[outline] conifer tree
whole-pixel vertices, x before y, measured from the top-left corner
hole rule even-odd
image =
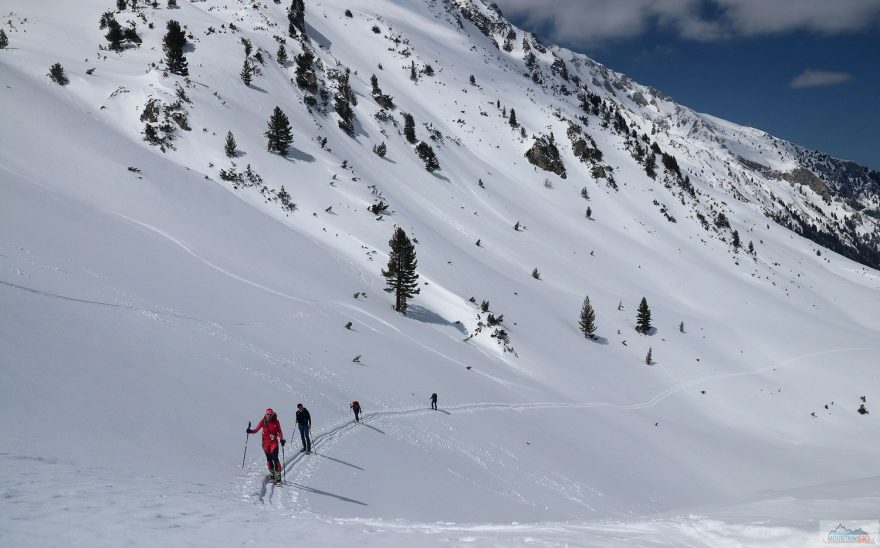
[[[432,172],[440,168],[440,164],[432,147],[423,141],[416,146],[417,155],[424,161],[425,168],[428,172]]]
[[[649,349],[645,359],[645,363],[650,366],[654,364],[652,357],[652,349],[650,346]]]
[[[118,52],[123,50],[122,42],[124,38],[123,30],[121,26],[115,18],[111,18],[105,21],[108,31],[105,37],[109,43],[108,47],[110,50]]]
[[[339,92],[335,99],[335,110],[339,116],[338,126],[350,136],[353,136],[355,131],[354,122],[354,112],[349,102],[343,94]]]
[[[414,119],[412,115],[408,113],[403,113],[404,121],[404,135],[406,139],[409,143],[416,143],[415,130],[415,124]]]
[[[419,275],[416,273],[417,263],[415,249],[412,242],[400,227],[396,227],[392,238],[389,242],[390,248],[389,258],[387,269],[381,271],[382,276],[386,278],[386,292],[395,294],[395,311],[405,314],[408,306],[407,300],[412,298],[419,293],[418,282]]]
[[[652,178],[652,179],[656,177],[656,156],[654,152],[649,153],[645,160],[645,171],[648,176]]]
[[[586,338],[594,338],[594,334],[596,329],[595,317],[595,312],[591,304],[588,295],[584,300],[580,314],[579,323],[579,328]]]
[[[313,69],[314,55],[308,49],[304,49],[303,53],[296,56],[296,66],[295,73],[297,86],[312,93],[317,93],[317,78]]]
[[[749,253],[754,255],[756,254],[754,245],[752,241],[749,241],[748,247],[748,251]]]
[[[509,120],[509,125],[515,128],[518,124],[515,111],[513,108],[511,108]]]
[[[254,72],[254,68],[251,64],[247,58],[243,62],[243,67],[240,73],[240,77],[246,86],[250,86],[253,79]]]
[[[289,35],[294,38],[298,32],[305,34],[305,26],[304,19],[305,9],[304,0],[292,0],[292,3],[288,11],[289,31]]]
[[[169,72],[182,76],[188,76],[188,65],[182,49],[186,44],[186,38],[185,33],[178,22],[174,20],[169,20],[166,26],[167,32],[163,39],[163,46],[166,56],[166,64]]]
[[[476,80],[474,75],[472,73],[469,78],[469,81],[471,85],[476,85]]]
[[[732,244],[735,251],[739,250],[741,246],[741,242],[739,234],[737,230],[734,230],[732,234]]]
[[[288,56],[284,44],[279,44],[279,46],[276,55],[276,59],[279,64],[283,66],[287,64],[288,60]]]
[[[9,41],[7,36],[3,29],[0,29],[0,49],[4,49],[8,47]]]
[[[69,82],[62,66],[60,63],[54,63],[50,68],[48,75],[52,81],[53,80],[56,83],[63,86]]]
[[[374,145],[373,150],[373,152],[381,158],[384,158],[387,152],[387,147],[384,141],[378,145]]]
[[[280,108],[276,106],[268,123],[268,129],[264,134],[267,138],[267,151],[274,152],[286,156],[288,147],[292,143],[293,139],[292,133],[288,118]]]
[[[231,158],[235,157],[236,153],[237,144],[231,131],[228,131],[225,142],[224,150],[227,157]]]
[[[685,322],[681,321],[679,327],[679,329],[681,333],[685,333],[685,328],[684,323]]]
[[[415,66],[414,61],[411,61],[410,74],[410,79],[415,82],[418,80],[418,77]]]
[[[371,74],[370,81],[372,89],[371,91],[372,95],[380,95],[382,92],[378,84],[378,79],[375,74]]]
[[[647,334],[652,329],[651,322],[651,313],[645,298],[643,297],[639,305],[637,312],[636,327],[636,331],[643,334]]]

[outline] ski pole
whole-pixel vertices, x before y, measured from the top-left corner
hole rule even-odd
[[[246,442],[244,448],[244,453],[242,463],[242,467],[243,469],[244,465],[246,457],[247,448],[249,437],[249,431],[251,428],[251,424],[249,421],[248,426],[248,432],[246,432]]]
[[[284,445],[282,445],[282,482],[286,482],[286,459]]]

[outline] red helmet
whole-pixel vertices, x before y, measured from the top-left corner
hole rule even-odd
[[[275,415],[275,413],[271,408],[267,408],[265,412],[266,415]]]

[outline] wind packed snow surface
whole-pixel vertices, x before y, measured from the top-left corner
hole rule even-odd
[[[852,233],[871,234],[873,217],[854,221],[852,206],[809,186],[767,176],[796,168],[795,145],[687,110],[588,59],[539,43],[478,1],[305,2],[305,32],[288,33],[287,3],[200,0],[118,7],[111,0],[64,2],[9,0],[0,7],[8,48],[0,50],[0,493],[0,546],[618,546],[802,546],[820,543],[819,521],[880,519],[877,424],[880,273],[819,246],[767,218],[776,203],[846,219]],[[395,312],[381,276],[395,224],[415,240],[421,288],[405,316]],[[243,432],[268,406],[276,409],[287,439],[284,484],[269,483],[258,437]],[[172,18],[186,28],[189,77],[166,73],[161,39]],[[294,139],[286,157],[266,152],[266,122],[276,105],[290,118]],[[112,52],[98,21],[108,10],[124,28],[133,23],[143,43]],[[441,167],[430,173],[403,134],[405,111],[414,117],[416,138],[433,147]],[[312,413],[315,453],[302,455],[293,417],[299,401]],[[655,178],[647,175],[643,153],[653,144],[676,157],[681,175],[657,159]],[[587,294],[596,311],[598,330],[591,341],[577,330],[578,313]],[[354,117],[349,135],[335,106],[347,74]],[[297,57],[307,50],[313,55],[314,89],[297,85]],[[643,296],[651,306],[653,330],[635,332],[636,309]],[[541,137],[559,148],[558,164],[547,147],[536,167],[525,155]],[[245,59],[244,38],[251,42],[250,62],[260,69],[249,87],[238,77]],[[150,145],[143,134],[151,122],[171,139]],[[45,75],[57,61],[70,81],[61,87]],[[371,74],[394,105],[383,108],[372,91]],[[778,144],[762,175],[747,168]],[[364,420],[353,424],[348,404],[358,399]],[[234,158],[223,153],[229,130],[238,144]],[[152,99],[159,104],[155,123],[145,114]],[[275,59],[283,41],[289,62]],[[436,391],[440,410],[428,408]]]

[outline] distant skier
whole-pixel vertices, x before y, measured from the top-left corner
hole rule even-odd
[[[354,413],[356,423],[357,422],[359,422],[359,416],[361,409],[359,402],[356,400],[352,401],[352,402],[350,406]]]
[[[247,430],[247,434],[254,434],[258,432],[262,429],[262,447],[266,456],[271,479],[277,482],[281,480],[282,474],[282,465],[278,457],[279,451],[279,442],[282,447],[286,444],[280,424],[274,411],[270,408],[265,411],[265,415],[256,428],[251,429],[251,423],[249,422]]]
[[[311,453],[311,441],[310,437],[311,419],[309,411],[304,407],[302,403],[297,404],[296,422],[300,432],[303,449],[301,449],[307,453]]]
[[[437,400],[438,398],[437,393],[432,393],[431,397],[430,398],[431,403],[431,407],[433,410],[437,410]]]

